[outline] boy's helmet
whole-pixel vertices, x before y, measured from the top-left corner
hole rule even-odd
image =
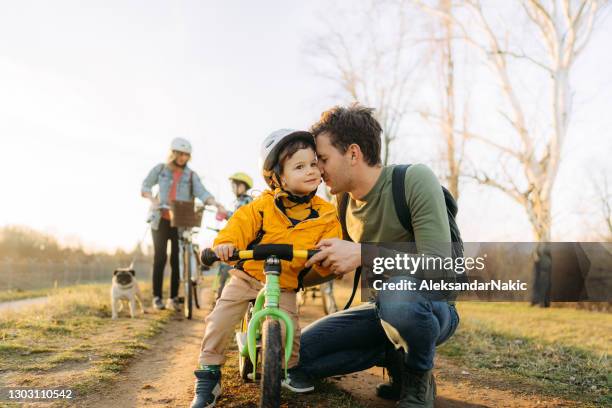
[[[253,182],[252,178],[245,173],[241,172],[238,172],[229,177],[229,180],[232,181],[243,182],[247,187],[247,189],[251,189],[253,186]]]
[[[171,143],[171,150],[173,151],[177,151],[189,154],[193,153],[192,152],[192,148],[191,143],[187,140],[183,138],[178,137],[178,138],[173,139]]]
[[[290,142],[295,140],[300,139],[312,146],[314,150],[316,147],[314,137],[310,132],[290,129],[281,129],[271,133],[262,143],[260,155],[260,162],[264,179],[270,188],[274,188],[279,185],[278,180],[280,173],[280,166],[278,162],[280,153],[285,146]]]

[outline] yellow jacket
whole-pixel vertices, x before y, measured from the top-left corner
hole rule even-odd
[[[298,222],[294,225],[289,218],[279,207],[277,201],[282,200],[283,193],[279,188],[275,191],[267,190],[251,203],[240,208],[233,214],[228,223],[219,233],[214,242],[214,246],[231,243],[239,250],[246,249],[253,244],[292,244],[295,249],[314,249],[316,244],[324,238],[342,238],[342,232],[335,207],[330,203],[315,195],[308,204],[302,204],[299,211],[304,212],[304,207],[312,207],[314,216]],[[305,260],[299,259],[290,262],[281,260],[282,270],[280,278],[281,287],[287,289],[298,289],[298,276],[304,269]],[[265,276],[263,272],[263,261],[247,260],[237,262],[235,266],[261,282],[265,282]],[[323,277],[332,273],[326,268],[316,265],[311,268]],[[293,218],[290,208],[287,212]]]

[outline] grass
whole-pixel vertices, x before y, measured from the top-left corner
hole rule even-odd
[[[110,320],[109,284],[90,284],[53,290],[50,301],[43,305],[38,305],[0,314],[0,386],[20,386],[45,387],[70,385],[81,396],[97,390],[102,383],[118,378],[117,374],[125,368],[136,354],[148,348],[145,340],[157,334],[170,317],[170,312],[147,314],[134,319],[122,318],[116,321]],[[149,293],[145,285],[142,293]],[[125,309],[120,316],[127,317]]]
[[[459,311],[463,322],[467,322],[478,325],[484,329],[500,331],[516,336],[521,336],[540,340],[551,343],[557,343],[587,350],[597,355],[612,354],[612,314],[565,308],[546,308],[532,307],[523,303],[509,303],[491,302],[487,303],[475,302],[459,302]]]
[[[487,303],[463,302],[458,305],[461,321],[459,328],[451,340],[437,350],[440,354],[456,361],[466,367],[481,370],[490,377],[501,377],[515,389],[527,387],[535,393],[566,398],[595,406],[612,405],[610,394],[610,366],[608,358],[612,344],[612,315],[571,309],[541,309],[515,303]]]

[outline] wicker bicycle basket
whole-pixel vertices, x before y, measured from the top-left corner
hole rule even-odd
[[[191,228],[196,227],[200,227],[201,225],[203,214],[203,208],[198,208],[196,211],[194,201],[173,201],[170,206],[170,210],[171,226],[174,227]]]

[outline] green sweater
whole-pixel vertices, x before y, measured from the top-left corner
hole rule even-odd
[[[448,244],[451,240],[445,201],[439,181],[433,172],[426,166],[422,164],[410,165],[406,172],[405,181],[406,199],[411,212],[414,235],[403,228],[396,214],[393,198],[392,187],[392,178],[393,166],[387,166],[383,168],[380,176],[373,187],[362,200],[349,199],[346,216],[347,231],[354,242],[371,243],[416,242],[417,252],[421,254],[445,257],[450,255],[450,248]]]

